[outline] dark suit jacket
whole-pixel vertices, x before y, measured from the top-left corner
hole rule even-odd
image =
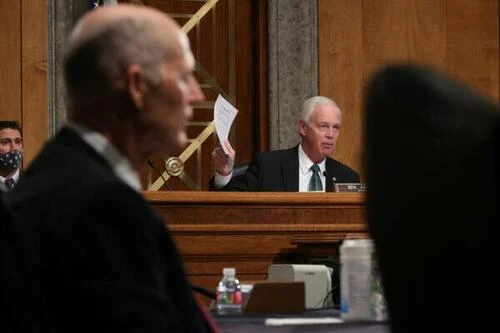
[[[16,223],[21,223],[32,231],[40,254],[39,266],[33,265],[32,280],[39,280],[42,291],[47,330],[61,332],[91,332],[96,330],[106,332],[203,332],[205,328],[201,313],[194,299],[179,255],[169,231],[142,196],[119,179],[101,156],[70,130],[64,129],[44,149],[25,172],[20,182],[5,198]]]
[[[36,242],[30,229],[21,223],[15,223],[3,201],[4,193],[0,191],[0,261],[2,269],[0,291],[0,302],[2,310],[0,314],[0,332],[42,332],[44,319],[40,310],[44,308],[44,304],[40,294],[41,289],[37,280],[32,278],[33,268],[38,266],[39,260],[39,250],[34,246]]]
[[[219,190],[232,191],[266,191],[289,192],[298,192],[299,188],[299,169],[298,146],[289,149],[270,151],[262,153],[257,153],[244,174],[233,177],[229,183]],[[338,161],[327,157],[326,162],[326,170],[327,176],[326,187],[326,191],[333,191],[333,177],[335,177],[337,183],[359,182],[359,175],[354,170]],[[215,190],[213,177],[210,182],[210,190]]]

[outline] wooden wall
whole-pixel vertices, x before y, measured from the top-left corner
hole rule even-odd
[[[320,94],[333,97],[343,109],[345,122],[334,157],[338,158],[362,172],[360,160],[363,143],[362,89],[370,74],[381,65],[393,61],[415,61],[434,66],[444,70],[498,101],[500,93],[499,72],[499,0],[318,0],[319,44],[319,80]],[[48,133],[47,96],[47,3],[42,0],[1,0],[0,5],[0,119],[17,119],[23,123],[26,155],[24,166],[33,158],[47,138]]]
[[[19,120],[23,126],[25,157],[24,167],[31,161],[47,138],[48,132],[47,97],[47,4],[45,0],[0,0],[0,119]]]
[[[499,97],[499,0],[318,0],[319,44],[319,86],[320,94],[329,96],[336,100],[344,112],[344,124],[334,157],[352,166],[363,174],[360,157],[363,149],[363,137],[362,89],[372,73],[381,66],[390,62],[410,61],[432,66],[445,71],[483,93],[498,101]]]

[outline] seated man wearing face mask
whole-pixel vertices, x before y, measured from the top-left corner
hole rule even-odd
[[[23,156],[23,147],[22,132],[20,124],[16,121],[8,121],[2,120],[0,123],[0,191],[7,191],[13,188],[19,179],[20,173],[19,167]]]

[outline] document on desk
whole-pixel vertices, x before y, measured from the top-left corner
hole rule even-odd
[[[228,137],[232,123],[238,112],[238,110],[219,94],[215,102],[214,109],[214,118],[215,128],[218,138],[225,153],[228,154],[227,149],[223,143],[228,139]]]
[[[324,324],[332,324],[343,323],[342,319],[335,317],[328,317],[306,318],[302,318],[298,317],[296,318],[268,318],[264,321],[266,326],[273,326],[296,325],[303,325]]]

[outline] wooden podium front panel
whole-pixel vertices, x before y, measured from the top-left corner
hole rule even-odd
[[[322,245],[325,250],[333,249],[339,240],[349,237],[356,237],[366,235],[365,213],[365,199],[362,193],[305,193],[241,192],[144,192],[144,196],[164,219],[167,226],[172,232],[185,263],[189,275],[194,284],[213,290],[221,277],[223,267],[235,267],[239,281],[265,280],[268,266],[274,263],[301,263],[304,259],[303,249],[312,246]]]

